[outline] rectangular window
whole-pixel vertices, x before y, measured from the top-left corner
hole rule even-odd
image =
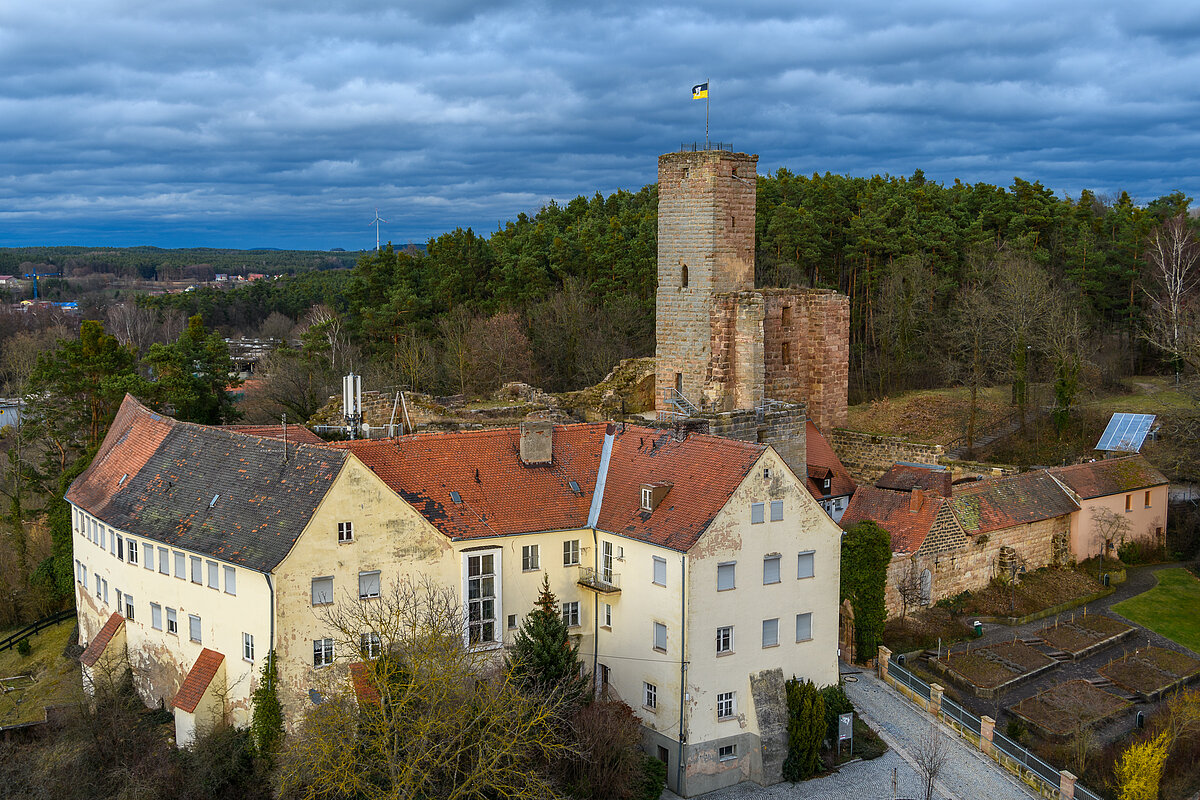
[[[667,576],[667,565],[665,559],[654,555],[653,560],[653,583],[660,586],[666,586]]]
[[[360,599],[364,599],[379,598],[381,591],[380,571],[359,572],[359,595]]]
[[[466,589],[467,603],[468,641],[471,645],[498,641],[497,620],[498,613],[496,571],[497,554],[492,553],[484,554],[469,554],[467,560],[467,585]]]
[[[158,570],[160,574],[170,575],[170,562],[168,549],[164,547],[158,547]]]
[[[762,620],[762,647],[766,648],[778,645],[778,618]]]
[[[198,556],[190,556],[191,570],[191,582],[199,585],[203,585],[203,578],[202,559]]]
[[[517,628],[517,614],[510,614],[507,618],[507,625],[508,629],[512,630]]]
[[[177,634],[177,613],[175,609],[167,607],[166,612],[166,621],[167,625],[166,630],[168,634]]]
[[[665,624],[657,622],[653,622],[653,645],[654,649],[665,653],[667,649],[667,628]]]
[[[108,605],[109,599],[108,586],[106,578],[101,580],[103,591],[103,602]]]
[[[798,558],[798,566],[797,575],[798,579],[813,578],[815,573],[814,568],[814,561],[815,551],[808,551],[799,553]]]
[[[718,719],[725,719],[732,718],[735,714],[735,692],[723,692],[717,694],[717,713]]]
[[[132,596],[125,594],[124,599],[125,619],[131,621],[135,619],[135,608]]]
[[[601,579],[607,583],[611,583],[613,579],[613,546],[611,542],[603,541],[601,544]]]
[[[760,503],[752,503],[751,508],[751,524],[759,524],[764,522],[764,514],[765,510],[764,503],[758,502]]]
[[[578,627],[580,624],[580,605],[578,601],[562,602],[562,618],[564,623],[569,627]]]
[[[780,567],[781,555],[770,555],[764,557],[763,568],[763,585],[779,583],[781,581],[780,572]]]
[[[716,628],[716,652],[720,654],[733,652],[733,626],[724,626]]]
[[[377,658],[381,653],[381,638],[379,634],[373,631],[361,634],[360,639],[360,650],[364,658],[371,659]]]
[[[726,562],[717,565],[717,591],[723,591],[735,589],[735,570],[736,562]]]
[[[104,599],[102,591],[102,580],[98,573],[95,576],[95,590],[96,596],[99,601]]]
[[[334,640],[331,638],[318,639],[313,641],[313,663],[314,667],[324,667],[332,664],[334,657]]]
[[[1145,491],[1144,496],[1144,504],[1146,508],[1151,508],[1151,491]]]
[[[772,500],[770,503],[770,520],[773,521],[783,521],[783,500]]]
[[[151,613],[151,625],[152,629],[161,631],[163,626],[162,613],[162,607],[156,603],[150,603]]]
[[[812,615],[809,611],[809,613],[796,614],[796,642],[806,641],[812,638]]]
[[[644,510],[653,510],[653,492],[651,488],[643,487],[641,490],[641,508]]]
[[[540,569],[539,545],[535,544],[531,545],[526,545],[522,547],[522,571],[532,571]]]
[[[600,682],[601,691],[609,686],[611,673],[609,667],[604,664],[599,664]]]
[[[1132,495],[1127,493],[1125,500],[1125,511],[1131,511],[1132,507]]]
[[[176,578],[186,580],[186,556],[183,552],[173,551],[174,567],[174,575]]]
[[[563,542],[563,566],[571,566],[580,564],[580,540],[577,539],[573,540],[567,540]]]
[[[189,615],[189,637],[192,642],[202,643],[201,628],[201,618],[196,615]]]
[[[647,708],[653,710],[657,708],[657,688],[655,684],[643,682],[643,705]]]
[[[219,590],[219,582],[220,572],[218,563],[214,561],[206,561],[207,571],[207,584],[209,588]]]
[[[312,594],[312,605],[317,606],[328,605],[333,603],[334,596],[333,577],[331,576],[312,578],[311,586]]]
[[[143,565],[145,569],[153,571],[154,569],[154,544],[143,542],[142,546],[143,554]]]
[[[118,560],[124,560],[124,541],[122,536],[114,532],[115,544],[115,554]]]
[[[243,632],[243,658],[245,661],[252,662],[254,661],[254,638],[252,634]]]
[[[736,744],[720,746],[719,749],[719,761],[725,762],[737,759],[736,748]]]
[[[604,602],[602,610],[601,619],[603,627],[611,629],[612,625],[612,605]]]
[[[353,529],[352,522],[346,521],[338,523],[338,542],[341,543],[349,542],[353,541]]]
[[[116,545],[117,537],[117,533],[109,527],[108,532],[109,550],[112,555],[116,555],[117,543]]]
[[[224,592],[231,595],[236,595],[236,568],[231,566],[223,565],[224,583]]]
[[[138,562],[138,551],[137,542],[132,539],[127,539],[126,546],[127,544],[127,562],[136,566]]]

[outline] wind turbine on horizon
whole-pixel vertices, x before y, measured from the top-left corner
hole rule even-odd
[[[377,234],[377,244],[376,249],[378,253],[380,249],[380,231],[379,226],[381,223],[385,223],[388,221],[381,218],[378,213],[378,209],[376,206],[375,213],[375,219],[368,225],[375,225]]]

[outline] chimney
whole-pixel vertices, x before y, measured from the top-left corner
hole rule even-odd
[[[924,499],[924,490],[920,488],[914,488],[910,494],[910,511],[915,512],[919,511],[922,508]]]
[[[550,465],[553,459],[553,422],[546,420],[529,420],[520,422],[520,459],[527,466]]]

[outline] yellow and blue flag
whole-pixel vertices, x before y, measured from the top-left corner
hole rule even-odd
[[[708,98],[708,92],[709,86],[708,82],[692,86],[693,100],[704,99]]]

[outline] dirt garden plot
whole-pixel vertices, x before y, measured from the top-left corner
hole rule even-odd
[[[1099,674],[1125,689],[1138,695],[1149,701],[1155,700],[1167,691],[1200,676],[1200,661],[1182,653],[1153,646],[1149,646],[1131,652],[1099,669]]]
[[[994,697],[996,692],[1012,684],[1030,677],[1057,664],[1055,660],[1023,642],[1017,640],[983,647],[952,650],[943,657],[931,662],[932,667],[982,698]]]
[[[1054,624],[1048,625],[1037,632],[1036,636],[1042,639],[1050,646],[1069,654],[1075,659],[1108,646],[1132,634],[1134,628],[1110,617],[1095,614],[1091,615],[1073,615],[1068,619],[1057,619]]]
[[[1131,703],[1083,680],[1073,680],[1048,689],[1011,707],[1008,712],[1026,721],[1037,733],[1051,739],[1061,740],[1074,734],[1079,728],[1097,725],[1121,713],[1131,707]]]

